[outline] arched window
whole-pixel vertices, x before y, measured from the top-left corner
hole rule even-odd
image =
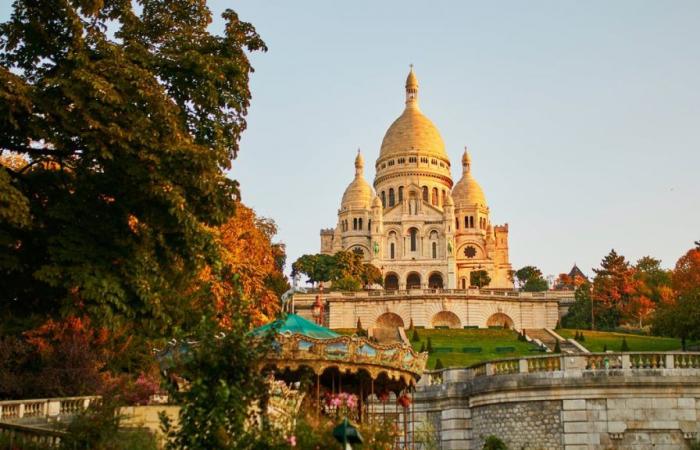
[[[429,193],[428,188],[427,186],[423,186],[422,191],[423,201],[428,202],[429,200]]]
[[[386,207],[386,198],[385,193],[383,190],[381,193],[381,197],[382,205],[385,209]]]
[[[363,228],[363,220],[364,219],[360,218],[358,220],[358,230],[362,230]]]
[[[462,289],[466,289],[466,280],[467,279],[463,278],[461,280],[461,287]]]
[[[402,186],[401,185],[398,189],[398,201],[399,203],[403,202],[403,197],[404,187]]]
[[[464,218],[464,229],[469,228],[469,218],[470,217],[466,216]]]
[[[392,242],[390,245],[390,259],[395,259],[395,244]]]
[[[395,197],[394,190],[395,189],[391,188],[389,190],[389,205],[390,207],[394,206],[395,202]]]
[[[458,230],[459,228],[459,222],[460,224],[459,218],[456,217],[455,220],[456,229]]]
[[[438,200],[439,202],[438,195],[438,189],[434,187],[433,189],[432,187],[432,205],[437,206],[438,206]]]
[[[446,202],[446,190],[443,189],[442,192],[442,200],[441,204],[444,205]]]
[[[371,231],[371,221],[372,223],[371,219],[368,219],[368,231],[372,232]]]
[[[432,258],[435,259],[437,258],[437,242],[432,242]]]
[[[415,228],[411,228],[410,231],[410,248],[413,253],[417,250],[417,229]]]
[[[474,228],[474,217],[472,216],[470,216],[470,228]]]

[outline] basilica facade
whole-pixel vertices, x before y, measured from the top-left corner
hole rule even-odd
[[[321,253],[332,254],[341,250],[361,252],[367,261],[382,270],[385,290],[406,290],[423,288],[468,289],[471,271],[486,270],[491,280],[488,288],[513,289],[509,274],[511,270],[508,252],[508,225],[491,224],[490,211],[483,190],[472,174],[472,160],[466,148],[461,161],[461,178],[454,184],[451,174],[451,164],[438,128],[420,111],[418,100],[418,80],[412,68],[406,80],[406,98],[404,111],[386,131],[375,166],[376,174],[372,187],[364,178],[364,159],[359,150],[355,160],[355,177],[343,193],[336,228],[321,230]]]

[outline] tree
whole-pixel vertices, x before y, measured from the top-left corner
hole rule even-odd
[[[633,277],[634,272],[630,265],[622,255],[618,255],[614,249],[602,260],[600,269],[593,269],[596,275],[593,281],[592,297],[592,329],[596,328],[595,321],[598,314],[605,316],[614,323],[605,323],[606,327],[613,328],[619,325],[623,312],[635,299],[637,287]]]
[[[574,295],[575,299],[574,303],[570,306],[566,315],[562,319],[562,324],[564,328],[580,328],[591,329],[591,286],[588,282],[577,287]]]
[[[251,406],[263,406],[267,388],[264,374],[260,375],[259,366],[260,360],[269,348],[271,336],[256,338],[245,332],[249,327],[244,308],[233,315],[234,321],[223,335],[219,322],[205,318],[200,324],[194,337],[197,344],[191,347],[181,364],[171,370],[179,378],[187,381],[188,389],[181,390],[176,382],[171,382],[168,386],[169,395],[181,407],[177,426],[172,424],[165,415],[160,415],[167,440],[165,448],[172,450],[185,448],[192,449],[241,449],[254,448],[252,444],[260,438],[254,435],[257,427],[251,422]]]
[[[486,439],[484,443],[483,450],[508,450],[507,445],[500,439],[493,435],[489,435]]]
[[[661,300],[653,320],[653,328],[655,332],[681,338],[684,350],[688,339],[700,339],[700,248],[693,248],[678,260],[672,275],[672,285],[677,297],[669,297]]]
[[[411,341],[415,342],[419,342],[420,340],[420,338],[417,329],[414,328],[413,331],[411,339]]]
[[[279,262],[284,259],[284,247],[273,245],[272,240],[277,231],[274,220],[257,217],[253,210],[238,202],[236,206],[236,212],[227,222],[215,231],[215,239],[221,249],[220,262],[222,277],[211,276],[215,273],[207,267],[202,277],[211,284],[215,302],[221,310],[231,296],[236,295],[239,289],[249,308],[248,314],[254,327],[269,322],[276,316],[280,306],[279,295],[270,285],[270,279],[284,279]]]
[[[621,352],[629,352],[630,350],[630,349],[625,337],[624,336],[621,345]]]
[[[525,266],[515,272],[515,277],[518,281],[518,284],[524,292],[537,292],[546,291],[548,288],[548,283],[544,278],[542,272],[536,266]]]
[[[440,358],[437,358],[436,362],[435,363],[434,370],[440,370],[444,368],[444,366]]]
[[[300,273],[306,275],[311,283],[332,281],[332,289],[356,291],[365,286],[376,284],[383,284],[383,278],[380,270],[369,263],[364,263],[362,254],[351,251],[340,251],[333,255],[319,254],[301,256],[292,265],[292,276]]]
[[[470,284],[473,286],[477,286],[478,288],[482,288],[489,285],[491,281],[491,278],[486,270],[477,270],[470,273]]]
[[[0,244],[3,248],[0,263],[0,283],[3,287],[2,317],[27,317],[29,311],[87,313],[96,322],[119,325],[123,321],[136,322],[157,335],[179,326],[174,318],[191,299],[191,284],[206,263],[216,268],[219,254],[212,228],[224,223],[233,212],[239,193],[237,183],[225,175],[238,151],[250,99],[249,75],[252,71],[247,52],[265,50],[265,45],[251,25],[240,20],[230,9],[222,14],[227,24],[221,37],[208,32],[212,14],[204,2],[143,0],[137,13],[131,1],[64,2],[58,7],[26,0],[15,0],[11,19],[0,28],[0,155],[12,150],[28,161],[24,167],[0,166]]]

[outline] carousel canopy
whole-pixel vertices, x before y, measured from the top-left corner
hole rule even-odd
[[[253,332],[254,335],[261,335],[269,333],[273,330],[278,333],[283,334],[296,334],[316,339],[330,339],[342,336],[329,329],[314,323],[295,314],[287,314],[286,317],[282,318],[257,328]]]

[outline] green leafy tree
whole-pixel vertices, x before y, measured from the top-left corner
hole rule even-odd
[[[591,325],[591,299],[590,295],[591,285],[588,283],[584,283],[576,288],[575,295],[575,301],[569,308],[567,314],[561,319],[564,328],[579,328],[590,329]]]
[[[541,270],[534,266],[525,266],[515,272],[515,276],[521,289],[526,292],[537,292],[546,291],[548,288],[548,283],[544,278]]]
[[[482,288],[487,286],[491,283],[491,278],[486,270],[477,270],[470,273],[470,284],[473,286],[477,286],[478,288]]]
[[[271,336],[256,338],[245,332],[249,326],[242,313],[234,315],[238,320],[222,333],[217,322],[205,318],[198,327],[195,338],[197,345],[191,346],[179,365],[170,370],[180,378],[186,381],[187,389],[180,389],[177,383],[169,383],[168,388],[169,394],[175,403],[181,406],[176,426],[164,415],[160,415],[167,440],[165,449],[173,450],[185,448],[202,450],[209,449],[243,449],[252,448],[262,441],[262,436],[254,434],[258,428],[251,422],[251,406],[263,407],[267,390],[265,379],[259,372],[259,361],[268,350]]]
[[[71,1],[53,5],[26,0],[15,0],[10,20],[0,26],[0,155],[11,151],[27,160],[23,167],[0,166],[0,246],[0,283],[3,287],[2,317],[27,317],[32,310],[47,313],[88,311],[93,319],[112,324],[127,319],[157,333],[176,326],[191,299],[193,282],[204,265],[216,266],[218,251],[210,229],[227,221],[239,196],[238,184],[225,175],[238,151],[250,99],[248,52],[267,49],[253,27],[230,10],[224,12],[225,25],[223,35],[210,34],[211,13],[205,2],[142,0],[137,11],[130,1]]]
[[[363,262],[363,255],[352,251],[340,251],[333,255],[319,254],[303,255],[292,264],[292,275],[305,274],[311,283],[331,281],[333,289],[352,291],[360,290],[364,286],[375,284],[383,284],[382,272],[373,265]]]

